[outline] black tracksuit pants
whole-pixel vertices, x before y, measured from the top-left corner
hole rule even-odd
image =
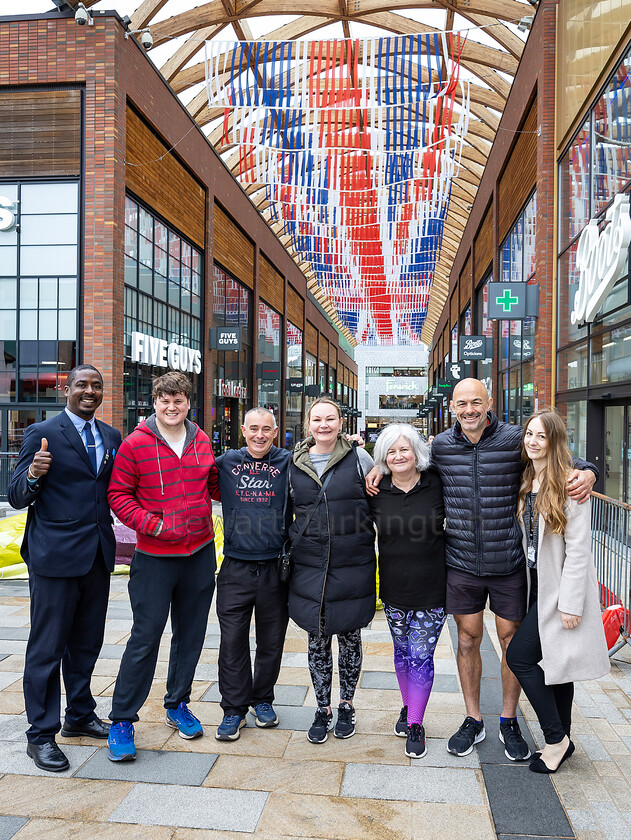
[[[217,579],[217,613],[220,627],[219,670],[219,689],[221,696],[221,706],[226,715],[246,715],[248,707],[264,702],[273,703],[275,685],[278,677],[288,619],[287,588],[279,579],[276,559],[257,562],[256,557],[248,561],[225,557]],[[249,633],[253,610],[255,616],[256,650],[253,676],[249,644]]]
[[[138,722],[138,713],[149,693],[155,672],[160,642],[170,610],[172,635],[164,705],[168,709],[175,709],[182,702],[189,703],[192,683],[206,634],[209,611],[214,590],[216,562],[214,542],[210,542],[190,556],[152,556],[136,550],[132,561],[128,588],[133,616],[132,632],[123,655],[114,691],[110,718],[113,722],[126,721]]]

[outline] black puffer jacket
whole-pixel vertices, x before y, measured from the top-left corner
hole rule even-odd
[[[516,515],[517,500],[523,466],[521,454],[522,427],[502,422],[489,412],[489,423],[478,444],[472,444],[462,432],[459,422],[436,437],[432,445],[432,463],[438,470],[442,479],[446,520],[445,536],[446,546],[445,553],[446,565],[478,576],[509,575],[525,564],[521,532]],[[597,468],[591,463],[574,458],[574,466],[579,469],[592,469],[598,478]]]
[[[309,458],[309,445],[314,440],[308,439],[296,447],[290,473],[296,519],[289,531],[294,562],[289,585],[289,614],[298,626],[314,634],[332,635],[347,632],[366,626],[373,618],[376,600],[376,577],[375,534],[363,481],[359,475],[357,457],[346,440],[340,438],[320,480]],[[309,510],[316,501],[322,482],[332,470],[331,480],[302,538],[296,543],[296,537]]]

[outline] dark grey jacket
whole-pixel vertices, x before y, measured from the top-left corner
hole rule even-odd
[[[432,463],[440,473],[443,486],[446,521],[446,565],[478,576],[509,575],[525,564],[520,528],[516,514],[517,500],[523,466],[521,455],[522,427],[502,422],[489,412],[489,423],[478,444],[472,444],[462,432],[459,421],[436,437],[432,445]],[[590,468],[599,476],[594,464],[575,459],[574,464],[579,469]]]

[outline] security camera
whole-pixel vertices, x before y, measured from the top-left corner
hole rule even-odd
[[[146,50],[150,50],[153,46],[154,41],[152,36],[149,30],[146,30],[141,33],[140,39],[142,47]]]
[[[86,8],[85,8],[84,4],[80,2],[77,7],[75,14],[75,20],[77,24],[82,26],[87,24],[89,25],[93,25],[93,20],[90,14]]]

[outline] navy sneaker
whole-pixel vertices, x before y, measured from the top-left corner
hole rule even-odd
[[[278,717],[272,705],[268,703],[265,702],[256,704],[252,709],[252,712],[255,717],[256,726],[262,728],[269,728],[277,726],[279,722]]]
[[[134,726],[126,720],[111,724],[108,735],[108,759],[112,761],[131,761],[136,759],[136,751],[134,741]]]
[[[399,717],[394,727],[394,734],[399,737],[407,737],[408,731],[407,715],[408,709],[407,705],[402,708]]]
[[[333,717],[331,712],[327,712],[327,708],[317,708],[313,723],[307,733],[307,737],[310,742],[315,744],[324,743],[328,737],[328,733],[333,727]]]
[[[516,719],[512,718],[500,723],[499,732],[499,739],[505,746],[505,754],[511,761],[526,761],[530,756],[530,750],[527,743],[521,733],[519,725]]]
[[[215,734],[215,738],[218,740],[237,740],[240,736],[240,729],[246,726],[246,720],[244,715],[225,715]]]
[[[427,752],[426,744],[425,731],[423,726],[419,724],[410,724],[406,744],[405,753],[408,757],[415,758],[421,758],[425,756]]]
[[[483,721],[476,721],[472,716],[467,716],[457,732],[449,739],[447,747],[448,752],[458,756],[465,756],[472,752],[473,746],[485,739],[485,730]]]
[[[339,739],[349,738],[354,735],[355,731],[356,716],[354,708],[347,702],[342,702],[338,707],[338,716],[334,731],[334,736]]]
[[[166,725],[172,728],[179,730],[179,735],[184,739],[194,739],[203,735],[203,728],[199,720],[191,713],[186,704],[183,702],[175,709],[166,709]]]

